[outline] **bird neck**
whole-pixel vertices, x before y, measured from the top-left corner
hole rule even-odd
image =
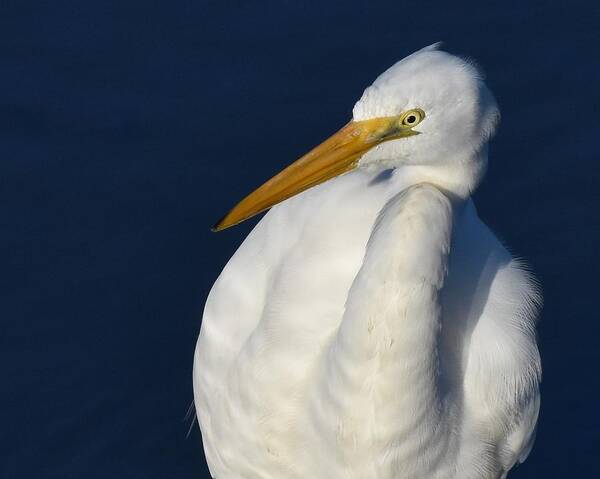
[[[452,198],[463,200],[468,198],[479,185],[487,169],[488,155],[487,143],[476,151],[459,153],[428,164],[411,164],[398,167],[394,172],[404,177],[403,184],[412,185],[427,183],[432,184]]]
[[[402,463],[407,477],[416,477],[423,459],[411,446],[409,438],[420,437],[423,452],[445,454],[448,448],[446,431],[440,431],[443,398],[439,380],[438,345],[441,322],[441,308],[438,296],[445,278],[452,228],[453,206],[447,196],[431,185],[423,184],[410,187],[393,197],[381,211],[371,234],[362,266],[349,292],[346,309],[332,355],[328,377],[328,393],[334,392],[340,396],[331,398],[338,414],[340,404],[348,405],[348,421],[356,426],[355,441],[364,442],[358,449],[368,450],[374,444],[394,444],[393,448],[377,467],[393,470],[393,463]],[[363,471],[366,477],[389,477],[379,471]]]

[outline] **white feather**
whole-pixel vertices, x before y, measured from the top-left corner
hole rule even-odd
[[[540,361],[535,339],[535,324],[540,296],[529,273],[507,251],[480,220],[468,195],[479,181],[487,159],[485,144],[498,114],[494,104],[473,68],[445,53],[429,47],[406,59],[379,78],[355,108],[355,116],[382,114],[411,106],[433,105],[432,120],[422,134],[365,154],[360,169],[307,191],[272,209],[248,236],[215,283],[207,301],[194,361],[195,401],[208,464],[215,479],[274,478],[501,478],[531,450],[539,406]],[[446,72],[446,83],[465,86],[458,117],[474,116],[464,125],[440,111],[452,90],[432,93],[423,83],[436,84],[435,72]],[[429,72],[421,83],[410,80],[400,96],[391,85]],[[466,147],[456,139],[445,143],[435,128],[461,135]],[[390,175],[381,174],[381,166],[396,168]],[[411,152],[409,165],[405,164],[406,150]]]

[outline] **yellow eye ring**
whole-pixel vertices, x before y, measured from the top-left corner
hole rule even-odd
[[[424,111],[420,109],[413,109],[406,112],[402,115],[400,119],[402,126],[411,128],[417,125],[424,119],[425,115]]]

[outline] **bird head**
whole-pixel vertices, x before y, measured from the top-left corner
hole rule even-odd
[[[265,183],[241,201],[212,228],[217,232],[238,223],[286,199],[332,178],[356,169],[409,168],[421,182],[429,181],[460,196],[467,196],[476,187],[484,172],[487,160],[487,142],[495,130],[499,114],[496,102],[473,63],[440,50],[438,43],[418,51],[398,62],[378,77],[365,91],[354,107],[352,120],[343,128]]]

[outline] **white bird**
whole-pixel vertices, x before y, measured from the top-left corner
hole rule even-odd
[[[494,98],[471,62],[441,51],[435,44],[406,57],[377,78],[354,106],[352,122],[241,201],[215,228],[226,228],[274,205],[244,241],[216,281],[207,300],[194,360],[194,396],[206,457],[212,476],[218,479],[363,478],[457,479],[504,478],[510,469],[526,458],[533,444],[539,407],[540,360],[535,338],[535,323],[541,299],[535,280],[519,260],[514,259],[478,216],[470,195],[481,181],[487,162],[487,144],[500,116]]]

